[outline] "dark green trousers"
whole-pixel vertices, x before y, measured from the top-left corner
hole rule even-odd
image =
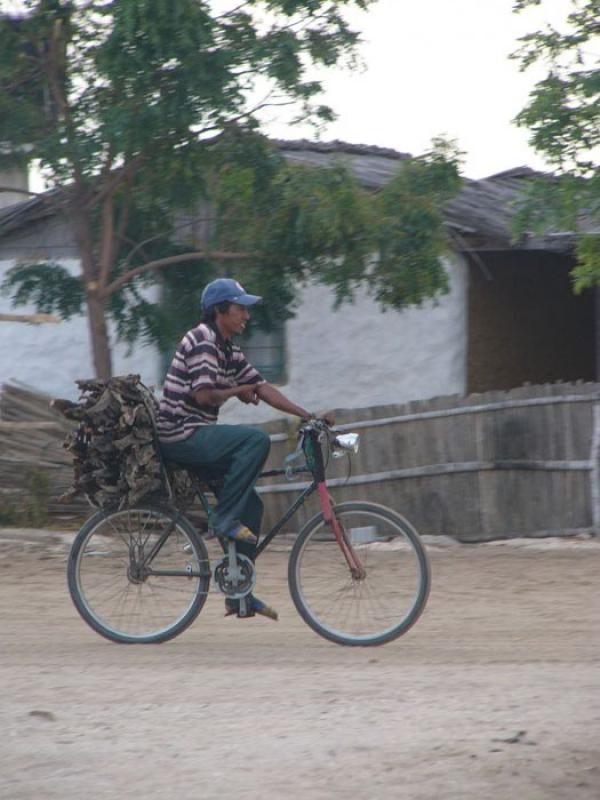
[[[270,451],[270,438],[264,431],[250,426],[214,424],[201,426],[185,441],[173,443],[161,443],[161,449],[165,459],[187,465],[207,478],[223,479],[222,487],[217,491],[217,503],[211,515],[211,524],[216,535],[225,535],[238,521],[247,526],[255,535],[259,536],[263,510],[263,504],[254,487]]]

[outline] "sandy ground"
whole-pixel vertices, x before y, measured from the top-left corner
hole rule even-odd
[[[65,582],[67,535],[0,531],[0,799],[9,800],[136,798],[170,800],[237,798],[264,800],[390,798],[433,800],[593,800],[600,799],[600,541],[582,540],[480,545],[432,544],[433,588],[425,615],[406,636],[379,649],[342,648],[319,638],[298,617],[286,591],[286,552],[267,553],[260,561],[258,594],[279,607],[281,621],[223,619],[221,598],[212,596],[195,624],[179,638],[161,646],[118,646],[102,639],[81,622],[70,602]]]

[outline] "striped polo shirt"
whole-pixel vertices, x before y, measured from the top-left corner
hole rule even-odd
[[[185,335],[178,347],[165,380],[158,418],[158,434],[161,442],[176,442],[186,440],[199,426],[217,423],[219,406],[199,405],[192,395],[201,388],[225,389],[240,385],[264,383],[262,376],[247,360],[238,346],[223,339],[211,326],[200,324]]]

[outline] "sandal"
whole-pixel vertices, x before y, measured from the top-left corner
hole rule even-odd
[[[278,614],[276,610],[251,594],[246,597],[247,605],[247,611],[244,618],[255,616],[257,614],[270,619],[274,621],[278,621]],[[240,618],[240,601],[236,599],[225,598],[225,616],[229,616],[235,614]]]

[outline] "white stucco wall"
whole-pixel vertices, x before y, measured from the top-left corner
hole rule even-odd
[[[321,411],[331,408],[356,407],[396,403],[454,393],[464,393],[466,384],[467,322],[467,267],[458,256],[444,263],[450,275],[451,292],[436,303],[429,302],[419,309],[382,313],[366,291],[359,292],[356,302],[333,312],[333,293],[324,286],[314,285],[302,288],[296,317],[287,323],[287,385],[280,387],[289,397],[310,410]],[[86,318],[79,317],[59,324],[33,325],[14,322],[0,322],[0,383],[16,380],[53,396],[72,398],[76,396],[75,379],[94,376]],[[154,348],[137,344],[129,357],[124,346],[115,344],[114,351],[114,374],[139,373],[147,385],[157,385],[160,380],[160,360]],[[248,406],[231,399],[223,408],[220,417],[222,422],[258,422],[283,416],[266,405]],[[8,298],[0,296],[0,312],[33,313],[33,308],[12,308]],[[0,261],[0,282],[11,263]],[[76,270],[77,261],[62,261],[69,269]]]
[[[18,381],[32,388],[56,397],[74,398],[78,395],[74,380],[94,376],[87,321],[86,317],[75,317],[70,320],[54,324],[35,325],[19,322],[0,321],[0,384],[12,381]],[[159,360],[154,347],[136,345],[131,355],[127,355],[126,347],[117,343],[113,348],[114,374],[139,373],[148,385],[159,382]],[[26,314],[35,312],[35,308],[26,306],[13,308],[9,298],[0,294],[0,313]],[[7,270],[14,262],[0,261],[0,284]],[[77,274],[77,260],[60,262],[67,268]]]
[[[444,262],[450,277],[451,292],[436,303],[428,302],[420,308],[382,313],[366,291],[359,292],[356,302],[333,312],[333,293],[325,287],[313,285],[303,289],[296,317],[287,323],[288,383],[280,388],[291,399],[312,411],[321,411],[333,408],[348,408],[397,403],[455,393],[463,394],[466,389],[468,268],[460,256]],[[230,422],[265,421],[282,415],[264,404],[257,406],[246,406],[232,399],[222,410],[220,420]]]

